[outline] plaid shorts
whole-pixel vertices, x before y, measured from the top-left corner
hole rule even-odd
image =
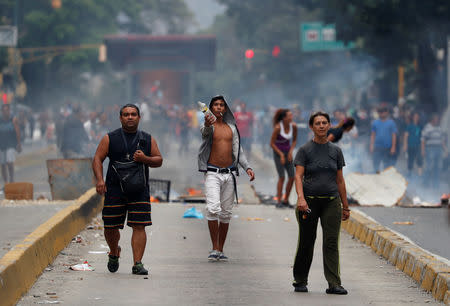
[[[123,229],[126,218],[127,220],[127,225],[130,226],[138,225],[149,226],[152,224],[151,215],[151,208],[149,191],[147,189],[145,192],[132,196],[126,197],[119,188],[111,188],[111,186],[105,194],[104,205],[102,212],[102,220],[103,218],[105,228],[118,228]],[[128,217],[126,217],[128,212]]]

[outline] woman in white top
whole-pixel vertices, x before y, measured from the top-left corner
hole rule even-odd
[[[273,125],[274,127],[270,144],[273,150],[275,164],[279,178],[277,185],[277,208],[292,207],[289,203],[289,197],[295,178],[295,171],[293,163],[293,151],[296,145],[297,135],[297,127],[293,120],[293,113],[288,109],[278,109],[275,114],[273,120]],[[285,176],[285,170],[288,175],[288,182],[287,182],[284,196],[282,196],[282,192]]]

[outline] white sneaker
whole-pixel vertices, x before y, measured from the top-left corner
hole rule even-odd
[[[218,252],[218,260],[221,261],[228,261],[228,257],[222,252]]]
[[[219,253],[221,253],[215,250],[211,250],[213,251],[210,251],[208,258],[209,261],[217,261],[219,258]]]

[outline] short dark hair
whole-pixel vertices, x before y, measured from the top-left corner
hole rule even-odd
[[[121,107],[119,113],[121,117],[122,115],[123,109],[128,107],[135,108],[137,112],[139,118],[140,116],[140,111],[138,107],[139,106],[137,106],[134,104],[128,103],[130,104],[127,104]]]
[[[312,127],[314,123],[314,119],[319,116],[322,116],[326,118],[329,124],[330,122],[330,118],[329,114],[321,111],[317,111],[310,116],[309,121],[309,126],[311,126]]]
[[[209,108],[211,108],[214,102],[220,100],[224,101],[226,105],[226,101],[225,98],[221,95],[217,95],[213,97],[212,96],[209,106]]]

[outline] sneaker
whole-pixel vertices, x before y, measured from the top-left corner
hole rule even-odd
[[[222,252],[219,252],[218,255],[218,260],[221,261],[228,261],[228,257]]]
[[[335,285],[337,286],[330,286],[327,290],[326,288],[326,293],[329,294],[345,295],[349,293],[348,292],[345,288],[340,285]]]
[[[282,202],[282,206],[285,208],[294,208],[294,205],[293,205],[288,202]]]
[[[285,208],[285,207],[282,203],[278,203],[274,206],[277,208]]]
[[[132,268],[132,274],[141,275],[148,275],[148,270],[145,269],[143,264],[140,262],[136,262],[134,266]]]
[[[213,250],[209,253],[208,260],[211,261],[217,261],[219,258],[219,253],[221,253],[215,250]]]
[[[307,286],[305,285],[301,285],[299,286],[295,286],[294,291],[297,292],[308,292]]]
[[[112,255],[108,255],[108,261],[107,266],[108,270],[112,273],[114,273],[118,270],[119,266],[119,261],[121,249],[119,245],[118,249],[119,255],[117,256]]]

